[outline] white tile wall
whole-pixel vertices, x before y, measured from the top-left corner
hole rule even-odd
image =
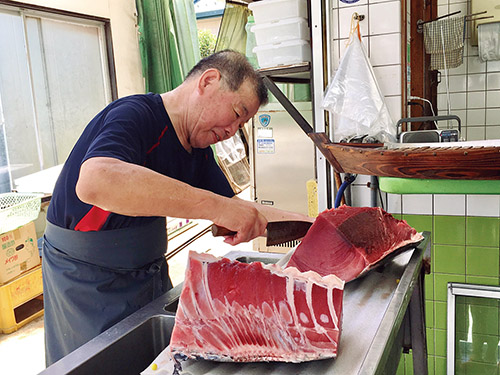
[[[432,215],[433,211],[433,196],[429,194],[416,194],[412,195],[402,195],[402,208],[404,214],[417,214]]]
[[[354,3],[357,5],[353,7],[345,7],[339,9],[339,24],[340,28],[339,32],[342,39],[349,37],[352,17],[355,12],[361,15],[365,15],[365,19],[359,23],[360,27],[360,31],[362,36],[363,37],[368,35],[368,24],[366,21],[368,10],[368,6],[359,6],[359,3]]]
[[[496,217],[500,216],[500,196],[496,195],[467,195],[466,202],[467,212],[467,216],[479,216]]]
[[[467,118],[461,119],[466,121],[468,125],[468,126],[475,125],[485,125],[486,111],[484,108],[483,109],[479,109],[471,110],[467,111]]]
[[[386,194],[387,197],[386,202],[387,202],[386,206],[386,210],[388,213],[395,214],[401,214],[403,213],[402,208],[402,195],[398,194]]]
[[[373,66],[388,65],[392,65],[401,63],[401,33],[396,33],[394,34],[389,34],[374,36],[370,36],[370,59]]]
[[[373,68],[375,76],[383,96],[397,95],[401,95],[401,65],[387,65],[385,66],[379,66]]]
[[[500,90],[496,91],[492,90],[488,91],[487,91],[486,95],[487,97],[486,106],[489,107],[500,107]]]
[[[496,139],[500,137],[498,126],[500,126],[500,113],[495,110],[500,108],[500,61],[481,62],[478,56],[478,46],[471,46],[469,37],[471,24],[467,22],[467,28],[465,44],[465,56],[463,64],[459,67],[449,71],[449,83],[448,87],[451,104],[451,113],[461,116],[463,129],[462,134],[468,140]],[[445,15],[457,10],[462,11],[461,15],[467,15],[471,0],[438,0],[438,15]],[[445,79],[446,71],[441,71],[442,81],[438,88],[438,108],[439,114],[446,114],[448,110],[446,96],[447,89]],[[463,97],[464,92],[466,96],[465,107]],[[459,110],[463,115],[458,115]],[[463,83],[465,78],[465,88]]]
[[[370,4],[370,12],[368,22],[371,35],[391,33],[396,33],[400,32],[401,14],[401,9],[400,0],[376,4]]]
[[[338,0],[332,0],[332,16],[333,22],[332,44],[333,70],[337,67],[346,48],[345,41],[349,34],[352,13],[365,14],[365,20],[360,22],[363,43],[389,110],[394,121],[401,119],[401,93],[403,89],[401,79],[401,41],[400,18],[402,0],[361,0],[353,4],[346,4]],[[451,113],[459,116],[462,121],[462,139],[467,140],[481,140],[489,138],[500,138],[500,61],[481,62],[478,57],[478,47],[469,45],[468,30],[464,50],[464,61],[462,65],[448,71],[448,85]],[[431,195],[427,194],[408,195],[384,194],[386,202],[386,210],[394,214],[463,215],[486,216],[500,216],[500,196]],[[359,177],[352,187],[353,206],[370,205],[370,190],[364,185],[367,178]],[[463,15],[467,14],[470,0],[438,0],[438,17],[460,9]],[[446,72],[441,71],[441,83],[438,87],[438,114],[446,114],[448,109],[446,79]],[[441,122],[446,128],[446,121]]]
[[[465,195],[451,195],[435,194],[434,197],[434,215],[447,215],[464,216],[466,212]]]

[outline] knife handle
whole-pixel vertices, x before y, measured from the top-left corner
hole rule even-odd
[[[221,236],[231,236],[236,234],[237,232],[232,231],[226,228],[214,224],[211,226],[211,230],[214,237]]]

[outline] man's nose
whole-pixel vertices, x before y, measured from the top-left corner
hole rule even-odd
[[[241,127],[242,127],[244,123],[242,121],[238,120],[236,120],[227,127],[225,128],[226,138],[229,138],[236,134],[237,130]]]

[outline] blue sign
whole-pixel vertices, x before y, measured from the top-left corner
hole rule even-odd
[[[270,124],[271,116],[267,114],[261,114],[263,115],[259,115],[259,120],[260,124],[264,127],[266,127]]]
[[[341,2],[349,4],[355,3],[359,1],[360,0],[340,0]]]

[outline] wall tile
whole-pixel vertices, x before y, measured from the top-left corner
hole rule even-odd
[[[467,108],[466,101],[466,93],[450,93],[450,101],[451,109],[455,110],[458,109],[463,109]],[[442,108],[447,108],[447,103],[446,105]]]
[[[489,125],[499,125],[500,119],[500,109],[489,108],[486,112],[486,124]]]
[[[438,375],[446,374],[446,368],[447,364],[446,361],[446,357],[437,357],[436,355],[435,360],[435,374]]]
[[[374,67],[373,69],[376,79],[381,91],[383,96],[394,95],[401,95],[401,65],[392,65],[388,66],[384,66]]]
[[[460,76],[449,76],[448,79],[448,83],[449,91],[452,92],[462,92],[466,91],[466,76],[462,75]]]
[[[465,274],[466,268],[466,251],[465,246],[457,246],[439,245],[435,245],[434,250],[434,259],[433,257],[434,266],[433,271],[438,273],[459,274]]]
[[[466,130],[466,140],[470,141],[475,140],[485,140],[485,128],[483,127],[468,127],[467,125]]]
[[[424,280],[425,296],[425,300],[435,301],[434,300],[434,274],[431,272],[430,274],[426,274]],[[433,255],[433,250],[431,250],[431,251]]]
[[[447,286],[449,282],[461,283],[465,283],[465,275],[447,274],[437,274],[437,272],[434,276],[434,283],[435,281],[434,289],[435,301],[439,301],[446,302],[447,300],[447,294],[448,288]]]
[[[500,216],[500,195],[468,195],[466,201],[467,199],[467,216],[477,216],[496,217]]]
[[[426,327],[433,327],[435,326],[434,317],[434,302],[432,301],[427,301],[426,299],[425,304],[425,313]],[[433,340],[428,340],[427,339],[428,345],[430,341],[433,343]]]
[[[446,340],[447,342],[446,330],[442,329],[435,329],[435,354],[438,356],[446,356]]]
[[[398,120],[402,118],[401,100],[402,100],[400,95],[396,96],[392,96],[386,97],[384,99],[385,101],[391,117],[391,118],[395,124]]]
[[[481,92],[468,92],[467,95],[467,107],[470,108],[484,108],[486,103],[485,98],[485,92],[483,91]]]
[[[387,194],[387,204],[386,211],[392,214],[402,214],[402,195],[398,194]]]
[[[486,70],[486,64],[485,64],[479,60],[479,57],[476,49],[476,54],[475,54],[471,56],[467,57],[467,70],[469,74],[474,73],[484,73]]]
[[[465,245],[465,240],[466,226],[465,217],[461,216],[442,216],[438,215],[434,216],[433,231],[434,244],[455,245]]]
[[[449,9],[450,13],[456,12],[457,11],[461,11],[461,15],[463,15],[467,14],[467,2],[458,2],[456,3],[450,2]]]
[[[474,125],[485,125],[486,111],[485,109],[470,109],[472,110],[467,110],[467,114],[466,121],[467,126]]]
[[[491,73],[487,75],[487,89],[490,90],[496,90],[500,89],[500,73]]]
[[[486,86],[486,75],[484,74],[472,74],[467,77],[467,90],[470,91],[476,91],[485,90]]]
[[[370,46],[370,59],[373,66],[399,64],[401,63],[401,36],[398,32],[397,34],[387,34],[379,36],[374,36],[370,37],[371,41]]]
[[[390,2],[380,3],[372,5],[370,1],[369,17],[368,22],[370,35],[379,34],[400,32],[401,16],[400,1],[392,1]]]
[[[498,126],[492,126],[490,125],[486,127],[486,139],[500,139],[500,119],[498,119],[497,122]]]
[[[500,285],[499,282],[499,278],[497,277],[490,277],[474,276],[466,275],[466,283],[470,284],[485,285],[491,285],[496,286]]]
[[[465,75],[467,71],[467,66],[465,58],[463,63],[459,66],[455,68],[449,69],[449,75]]]
[[[488,108],[491,107],[500,107],[500,90],[495,91],[491,90],[486,92],[486,105]]]
[[[465,195],[444,195],[438,194],[434,196],[434,215],[451,215],[464,216],[466,211],[465,199]]]
[[[437,16],[439,17],[445,15],[449,13],[448,5],[447,4],[445,5],[438,5],[438,12]]]
[[[418,232],[422,232],[427,231],[432,233],[433,225],[433,216],[431,215],[411,215],[405,214],[404,213],[403,218],[407,223],[409,225],[416,229]]]
[[[434,328],[447,330],[446,329],[447,327],[446,323],[447,319],[447,303],[443,302],[435,302],[434,306],[435,310],[435,323]]]
[[[500,247],[500,218],[496,217],[484,217],[468,216],[466,219],[466,244],[469,246],[483,246]]]
[[[341,6],[339,10],[339,28],[340,38],[348,38],[350,33],[351,21],[352,17],[355,12],[361,15],[365,15],[365,20],[359,23],[360,28],[360,32],[362,36],[367,36],[369,33],[368,26],[368,22],[366,22],[366,17],[368,17],[368,5],[363,5],[359,2],[354,4],[356,6],[343,7]]]
[[[404,214],[417,214],[428,215],[432,214],[432,195],[420,194],[413,195],[403,195],[403,203],[402,205]]]
[[[479,247],[467,246],[466,253],[466,271],[467,275],[476,276],[480,276],[498,278],[499,276],[499,248],[487,247]]]
[[[500,71],[500,60],[496,60],[492,61],[488,61],[486,62],[487,66],[487,72],[493,72]]]

